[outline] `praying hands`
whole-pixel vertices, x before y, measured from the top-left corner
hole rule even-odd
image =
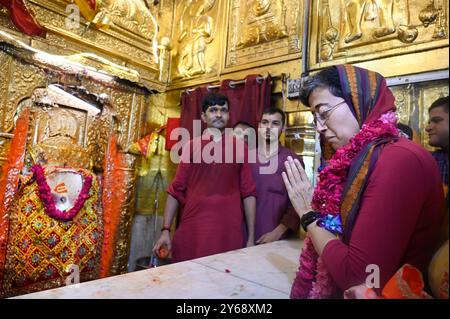
[[[311,210],[311,203],[312,199],[313,189],[312,185],[307,176],[301,164],[297,159],[293,159],[289,156],[287,161],[285,163],[286,172],[282,172],[282,177],[288,193],[288,195],[293,206],[300,218],[306,213]]]

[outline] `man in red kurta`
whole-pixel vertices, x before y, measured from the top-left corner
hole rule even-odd
[[[244,241],[242,231],[244,224],[244,210],[249,236],[246,245],[250,246],[254,245],[254,229],[256,198],[256,188],[252,178],[251,169],[247,161],[247,150],[245,144],[228,134],[224,134],[229,116],[227,98],[221,94],[211,93],[204,97],[202,108],[202,119],[208,126],[203,135],[190,140],[183,148],[182,157],[175,177],[168,189],[168,196],[165,209],[163,226],[161,235],[153,250],[157,255],[160,248],[165,245],[172,253],[172,262],[178,262],[224,252],[244,247]],[[177,210],[181,205],[182,211],[179,217],[180,222],[171,242],[170,235],[170,227]]]

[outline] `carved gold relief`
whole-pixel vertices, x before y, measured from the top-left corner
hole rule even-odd
[[[112,1],[114,0],[97,1],[97,13],[101,12],[112,14],[111,27],[106,30],[99,30],[95,28],[86,28],[87,21],[81,18],[79,25],[70,21],[70,15],[76,14],[68,5],[74,5],[72,0],[51,1],[47,0],[28,0],[27,2],[36,14],[36,20],[47,29],[47,35],[45,40],[36,38],[32,40],[32,47],[36,43],[39,48],[51,53],[62,55],[68,55],[68,53],[93,53],[109,60],[114,63],[137,71],[141,74],[143,83],[150,87],[154,87],[159,90],[163,90],[164,86],[158,80],[159,75],[157,34],[154,30],[162,29],[164,35],[168,35],[168,26],[156,28],[160,12],[164,12],[166,19],[171,22],[172,10],[172,0],[168,0],[158,5],[148,1],[149,7],[145,7],[144,0],[133,0],[131,6],[127,0]],[[93,66],[97,63],[88,58],[82,62]],[[142,23],[137,23],[147,19]],[[80,0],[80,2],[89,2]]]
[[[275,40],[283,38],[288,36],[288,32],[286,24],[286,8],[283,0],[252,0],[247,3],[245,15],[243,32],[237,44],[238,48],[250,46],[261,43],[269,42]]]
[[[303,1],[291,0],[229,0],[230,10],[230,15],[228,27],[227,56],[226,67],[231,67],[272,58],[277,58],[300,52],[301,35],[303,17],[302,12]]]
[[[402,53],[401,48],[412,45],[419,45],[418,50],[432,47],[448,45],[448,41],[438,42],[442,39],[448,39],[448,0],[317,0],[313,9],[311,35],[313,43],[317,43],[317,48],[313,44],[311,52],[317,52],[313,60],[317,63],[343,58],[348,62],[355,60],[364,56],[373,56],[378,53],[379,55],[393,54],[397,52]],[[350,61],[348,57],[356,57]]]
[[[8,100],[6,104],[6,111],[4,121],[4,127],[7,132],[12,129],[14,124],[13,120],[18,104],[23,100],[30,97],[33,91],[38,87],[45,86],[47,82],[45,74],[42,70],[36,67],[22,63],[14,59],[12,63],[12,72],[9,80],[8,93],[7,91]]]
[[[410,117],[413,113],[414,107],[411,102],[411,98],[413,87],[412,85],[408,85],[399,87],[395,88],[391,88],[394,94],[397,111],[398,122],[405,124],[409,124]]]
[[[124,79],[134,82],[139,82],[140,77],[138,72],[111,62],[106,59],[90,53],[81,53],[77,54],[65,56],[66,59],[70,61],[78,62],[82,64],[87,65],[95,63],[99,71],[104,71],[104,72],[118,77]]]
[[[105,150],[106,150],[111,124],[107,116],[100,116],[93,121],[90,126],[88,130],[88,148],[93,156],[92,158],[93,162],[93,166],[96,170],[100,171],[104,169]]]
[[[187,0],[180,2],[176,9],[176,15],[178,23],[175,26],[175,36],[173,56],[175,71],[174,79],[184,78],[188,78],[212,72],[218,63],[218,41],[214,41],[218,30],[218,0]]]
[[[329,4],[328,0],[324,0],[324,4],[323,5],[324,11],[321,23],[321,29],[323,33],[321,37],[320,58],[323,60],[328,60],[331,58],[337,42],[339,33],[337,29],[333,26],[331,16]]]
[[[75,0],[75,2],[78,6],[86,19],[100,27],[107,28],[112,24],[115,24],[141,35],[145,38],[149,40],[154,38],[158,32],[158,26],[155,18],[143,0],[99,0],[95,1],[83,0]]]

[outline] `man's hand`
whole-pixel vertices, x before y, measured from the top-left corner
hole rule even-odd
[[[254,240],[255,239],[248,239],[246,246],[246,247],[250,247],[255,245]]]
[[[263,234],[256,242],[256,244],[261,244],[273,242],[279,240],[287,230],[287,227],[282,224],[279,224],[275,229],[270,232]]]
[[[256,244],[261,244],[273,242],[279,240],[281,237],[281,235],[280,235],[274,231],[270,232],[269,232],[261,236],[256,242]]]
[[[300,218],[301,218],[303,214],[311,210],[311,205],[313,190],[312,184],[310,182],[300,162],[296,158],[294,161],[290,155],[285,163],[286,171],[282,173],[283,180],[285,185],[291,202],[293,206]]]
[[[153,254],[159,257],[159,252],[161,248],[162,247],[166,247],[168,251],[168,252],[170,256],[171,250],[171,242],[170,235],[168,231],[163,231],[160,237],[153,248]]]

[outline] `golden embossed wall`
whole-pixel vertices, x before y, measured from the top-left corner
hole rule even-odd
[[[281,60],[292,59],[299,59],[301,50],[301,40],[303,16],[303,1],[293,0],[232,0],[228,2],[229,13],[227,45],[226,52],[225,69],[234,69],[265,64],[270,64]]]
[[[310,64],[314,70],[328,65],[345,62],[359,62],[374,59],[405,54],[444,47],[448,46],[448,0],[330,0],[313,0],[312,14],[310,22],[311,30],[311,41]]]
[[[291,0],[183,0],[176,1],[171,50],[172,63],[171,70],[171,89],[221,81],[225,78],[244,78],[248,73],[286,72],[300,75],[297,65],[301,50],[301,39],[303,20],[303,1]]]
[[[189,79],[195,79],[201,77],[203,82],[208,78],[217,76],[219,72],[222,44],[221,40],[224,36],[223,1],[215,0],[184,0],[180,1],[176,1],[174,26],[173,27],[172,77],[174,83]]]
[[[119,0],[97,1],[97,7],[90,16],[84,8],[89,8],[88,0],[77,0],[76,4],[69,0],[28,0],[24,3],[35,15],[35,19],[48,31],[45,40],[35,37],[31,42],[32,46],[54,54],[85,53],[92,53],[118,64],[130,68],[139,72],[142,82],[151,87],[163,91],[165,82],[159,81],[160,66],[159,61],[160,52],[163,48],[159,44],[164,37],[170,37],[173,8],[173,1],[161,1],[156,5],[149,1],[151,5],[147,7],[144,0]],[[159,23],[162,18],[169,23]],[[168,68],[167,62],[164,67]]]

